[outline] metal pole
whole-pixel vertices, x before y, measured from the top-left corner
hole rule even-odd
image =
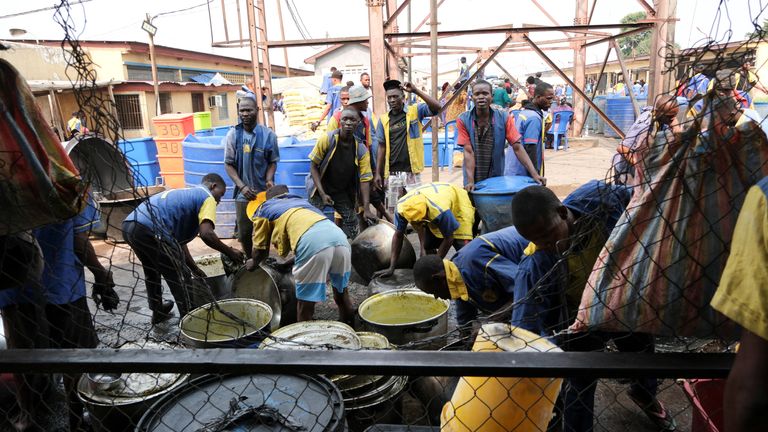
[[[578,93],[584,100],[588,104],[593,108],[596,112],[617,134],[622,140],[625,136],[624,132],[601,110],[583,92],[583,90],[575,85],[573,81],[535,44],[526,34],[523,38],[540,57],[569,84],[571,85],[575,93]]]
[[[251,66],[253,77],[253,82],[256,89],[257,96],[256,101],[259,112],[263,112],[263,105],[261,95],[261,80],[259,70],[259,65],[258,50],[256,32],[256,20],[254,10],[254,0],[246,0],[250,47],[251,59],[252,63]],[[264,124],[264,119],[262,115],[257,115],[257,123]]]
[[[154,38],[152,34],[148,32],[149,38],[149,46],[150,54],[151,70],[153,82],[154,95],[155,99],[156,116],[162,114],[161,110],[157,69],[155,53]],[[151,18],[148,12],[146,16],[147,21],[151,24]]]
[[[226,17],[225,0],[221,0],[222,14],[224,26],[225,40],[229,41],[228,31],[228,27]]]
[[[393,16],[401,9],[397,7],[397,0],[387,0],[387,14],[388,18],[383,26],[385,33],[399,33],[399,28],[397,24],[396,17],[393,20]],[[400,49],[394,50],[396,49],[390,47],[390,54],[387,58],[387,65],[388,75],[390,79],[401,79],[400,70],[398,64],[398,60],[401,56],[399,55]],[[388,43],[392,41],[392,38],[388,38],[384,40]],[[410,0],[406,0],[407,3]]]
[[[383,83],[386,79],[386,71],[384,61],[386,55],[384,41],[384,30],[382,26],[383,20],[383,0],[365,0],[368,7],[369,21],[369,36],[368,40],[370,47],[372,87],[373,91],[374,112],[381,113],[386,112],[386,95],[383,87]]]
[[[268,126],[274,129],[275,125],[274,114],[272,100],[271,69],[271,64],[269,56],[269,50],[267,34],[266,19],[266,13],[264,4],[264,0],[257,0],[259,12],[258,18],[261,35],[259,42],[262,50],[262,58],[261,65],[264,71],[263,75],[264,85],[266,89],[266,106],[263,107],[267,116]],[[260,86],[257,93],[261,99],[264,96]]]
[[[236,6],[237,16],[238,26],[240,45],[242,48],[243,44],[243,38],[242,23],[241,14],[240,1],[236,1]]]
[[[282,15],[281,4],[282,0],[276,0],[276,2],[278,17],[281,39],[285,41],[284,25]],[[286,77],[290,77],[290,70],[288,56],[287,51],[287,47],[283,47],[284,60],[285,64]]]
[[[506,74],[515,85],[520,86],[522,85],[515,79],[513,75],[504,68],[498,61],[494,59],[493,62],[495,64]]]
[[[617,44],[613,38],[610,43],[616,53],[622,73],[624,77],[625,83],[625,87],[630,85],[630,81],[628,71],[625,65],[624,61],[623,56]],[[631,88],[628,92],[636,117],[639,116],[640,112],[639,106],[635,98],[634,93]]]
[[[438,92],[437,73],[438,68],[437,35],[437,29],[438,25],[437,16],[437,0],[430,0],[430,26],[431,48],[431,77],[432,97],[439,98]],[[438,115],[432,115],[432,182],[439,181],[439,168],[440,170],[438,131],[439,124],[438,119]]]
[[[574,111],[573,120],[573,136],[581,136],[585,118],[584,113],[584,101],[580,95],[583,92],[575,93],[575,88],[584,89],[586,81],[585,79],[586,71],[586,48],[583,46],[586,41],[585,34],[574,38],[572,45],[574,54],[573,61],[573,74],[574,84],[571,85],[574,89],[573,107]],[[589,21],[587,0],[576,0],[576,13],[574,21],[574,25],[587,25]]]
[[[651,42],[651,49],[649,67],[651,77],[648,84],[648,100],[653,101],[656,96],[664,93],[668,90],[663,81],[664,63],[667,52],[667,46],[668,42],[667,37],[669,13],[669,4],[668,0],[654,0],[655,18]]]
[[[413,70],[412,66],[413,58],[409,55],[412,53],[412,49],[410,46],[407,48],[408,60],[408,82],[413,82],[413,76],[412,74]],[[408,32],[412,32],[412,14],[411,5],[408,1],[407,12],[407,28]]]

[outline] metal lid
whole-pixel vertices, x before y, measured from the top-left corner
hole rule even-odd
[[[300,322],[283,327],[274,332],[261,343],[260,349],[298,350],[313,349],[325,350],[338,348],[356,350],[362,347],[361,341],[353,329],[347,325],[337,321],[330,321],[319,320]]]
[[[233,401],[242,409],[263,406],[277,410],[281,416],[291,422],[305,427],[308,432],[338,431],[343,421],[344,405],[339,390],[328,380],[320,376],[296,375],[206,375],[190,382],[181,389],[162,398],[143,416],[136,431],[158,431],[189,432],[202,430],[206,423],[221,419],[228,412]],[[272,425],[266,425],[244,419],[231,426],[238,430],[259,431],[283,431],[289,429],[279,422]]]

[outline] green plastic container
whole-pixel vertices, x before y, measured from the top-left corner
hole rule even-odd
[[[211,120],[211,112],[197,112],[193,114],[194,122],[194,130],[196,131],[208,129],[212,129]]]

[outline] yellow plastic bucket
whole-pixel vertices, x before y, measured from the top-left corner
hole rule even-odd
[[[466,377],[461,377],[450,401],[444,405],[441,415],[441,431],[460,432],[481,431],[488,432],[511,432],[544,431],[552,417],[553,408],[561,388],[562,378]],[[483,325],[473,346],[473,351],[542,352],[562,352],[559,348],[544,338],[525,330],[501,323]]]

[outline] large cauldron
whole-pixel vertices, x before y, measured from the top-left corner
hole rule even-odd
[[[393,225],[385,221],[380,221],[379,223],[366,229],[356,237],[351,244],[352,250],[352,265],[357,273],[368,283],[371,279],[374,272],[387,268],[390,264],[391,250],[391,243],[395,233],[395,229]],[[412,269],[416,259],[415,251],[409,240],[404,237],[399,257],[395,268]]]

